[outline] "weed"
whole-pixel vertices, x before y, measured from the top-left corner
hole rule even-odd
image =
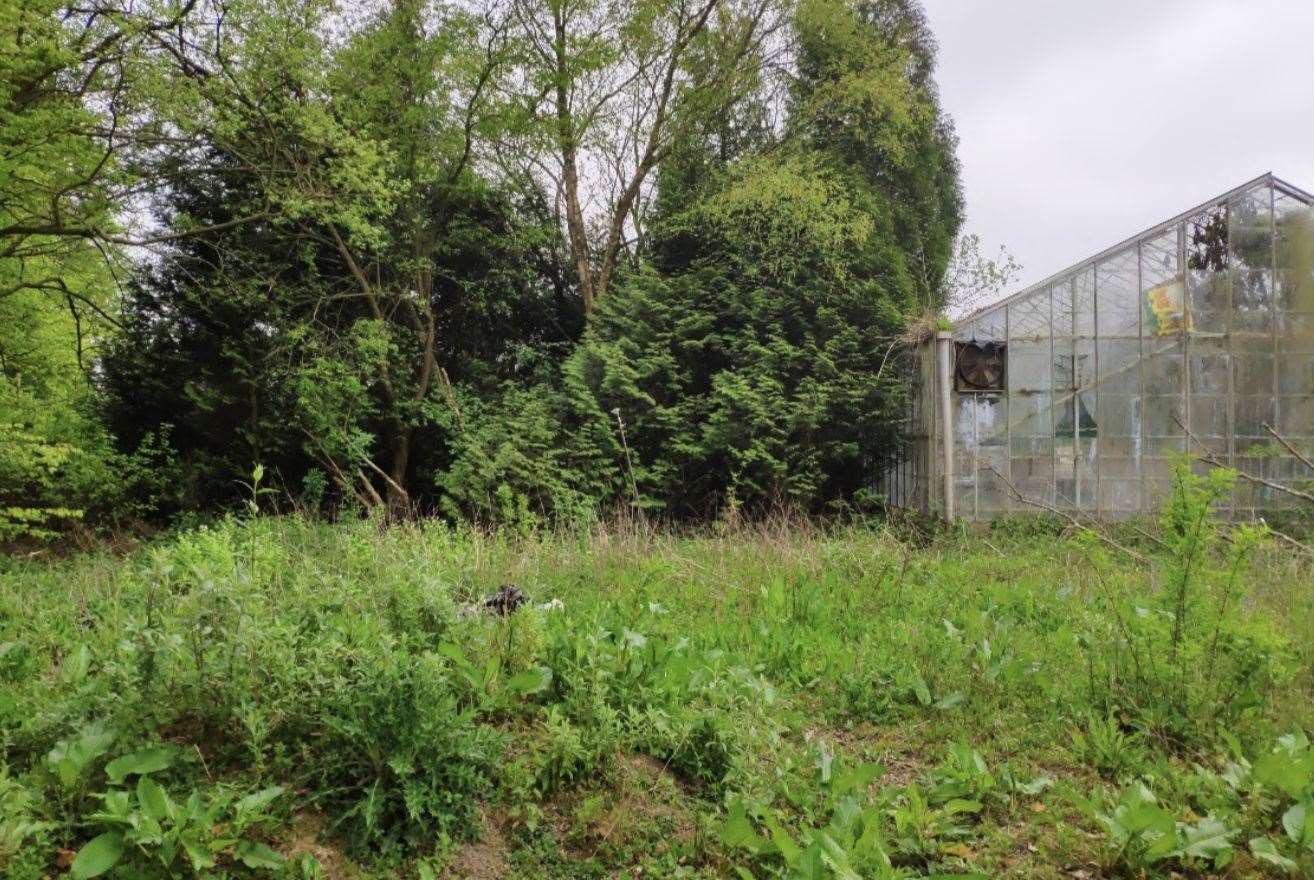
[[[1143,734],[1137,731],[1127,731],[1121,721],[1110,715],[1092,715],[1088,716],[1081,725],[1072,727],[1072,739],[1073,751],[1079,761],[1096,769],[1101,775],[1114,780],[1139,774],[1146,766],[1147,756]]]

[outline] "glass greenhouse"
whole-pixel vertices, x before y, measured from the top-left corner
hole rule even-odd
[[[1155,510],[1171,487],[1172,464],[1183,453],[1236,469],[1256,479],[1239,481],[1231,512],[1241,516],[1302,502],[1277,486],[1299,487],[1314,478],[1307,462],[1314,447],[1314,197],[1268,174],[1146,231],[1027,289],[966,316],[920,348],[913,373],[918,381],[906,460],[885,475],[883,488],[894,504],[938,512],[947,518],[987,519],[1004,512],[1053,508],[1117,519]]]

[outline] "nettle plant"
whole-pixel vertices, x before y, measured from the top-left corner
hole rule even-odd
[[[178,753],[170,746],[156,745],[115,758],[101,766],[117,737],[106,725],[94,721],[55,745],[47,755],[45,766],[72,814],[74,824],[96,832],[75,854],[68,869],[75,880],[102,876],[116,869],[135,877],[213,876],[280,869],[284,858],[257,837],[276,823],[268,809],[284,790],[276,786],[243,795],[236,786],[216,785],[192,789],[178,799],[153,777],[173,767]],[[88,788],[103,775],[107,789],[93,794]],[[87,805],[99,801],[99,809],[89,810]]]

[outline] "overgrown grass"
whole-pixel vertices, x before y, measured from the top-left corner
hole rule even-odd
[[[795,877],[1214,875],[1252,876],[1314,870],[1314,760],[1303,735],[1314,723],[1314,581],[1308,564],[1246,532],[1182,531],[1203,496],[1187,494],[1139,550],[1152,559],[1147,568],[1053,528],[999,528],[986,540],[962,533],[918,539],[894,527],[822,529],[795,522],[688,537],[621,528],[574,535],[500,536],[430,525],[322,524],[293,518],[234,520],[180,534],[128,554],[0,561],[0,871],[12,878],[47,877],[71,865],[76,876],[113,863],[106,876]],[[533,604],[505,618],[477,609],[480,598],[507,582],[522,588]]]

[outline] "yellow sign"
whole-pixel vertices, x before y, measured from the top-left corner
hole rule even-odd
[[[1178,277],[1148,290],[1145,295],[1153,325],[1151,329],[1155,335],[1169,335],[1191,330],[1190,319],[1185,307],[1185,289],[1182,279]]]

